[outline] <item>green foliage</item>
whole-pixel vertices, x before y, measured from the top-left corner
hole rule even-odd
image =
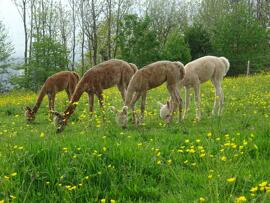
[[[144,18],[140,18],[135,15],[127,15],[121,23],[120,33],[117,40],[120,50],[119,58],[121,58],[129,62],[135,63],[140,67],[150,63],[154,62],[160,58],[160,51],[159,49],[160,45],[157,40],[157,36],[155,31],[151,29],[150,24],[150,20],[147,16]]]
[[[4,25],[0,19],[0,73],[4,71],[9,65],[9,64],[8,60],[11,55],[12,54],[14,49],[13,46],[9,40]]]
[[[247,5],[243,4],[239,4],[233,8],[232,12],[228,14],[222,18],[217,22],[215,27],[213,39],[212,38],[214,50],[217,55],[223,55],[230,59],[231,64],[233,68],[230,70],[230,74],[234,74],[245,73],[247,61],[250,60],[255,65],[253,69],[257,70],[262,68],[262,61],[268,60],[267,61],[270,65],[269,56],[270,51],[269,46],[269,37],[266,31],[262,26],[257,19],[248,13]]]
[[[25,87],[35,90],[39,89],[40,87],[45,81],[49,76],[55,73],[66,69],[68,62],[67,57],[67,51],[64,46],[49,37],[46,36],[33,43],[33,47],[31,59],[30,57],[28,64],[23,65],[27,67],[27,74],[26,78],[21,78],[20,82],[25,85]]]
[[[194,60],[201,57],[208,55],[211,51],[212,47],[210,40],[210,34],[205,30],[201,24],[196,23],[196,24],[193,25],[187,28],[187,29],[185,32],[185,39],[190,47],[192,59]]]
[[[167,60],[176,61],[180,61],[184,63],[188,63],[191,59],[190,50],[187,43],[185,41],[182,33],[175,31],[170,33],[163,49],[163,59]]]

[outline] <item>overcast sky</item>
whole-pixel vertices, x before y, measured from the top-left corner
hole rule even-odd
[[[13,57],[23,57],[24,49],[24,36],[23,25],[22,20],[18,12],[16,7],[12,1],[13,0],[0,0],[0,20],[4,23],[6,30],[7,31],[11,41],[14,46],[15,50]]]

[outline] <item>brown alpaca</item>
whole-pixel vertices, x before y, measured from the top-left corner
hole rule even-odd
[[[122,99],[125,99],[126,90],[128,85],[131,78],[137,70],[136,64],[130,64],[122,60],[112,59],[113,60],[106,61],[93,67],[86,72],[79,82],[76,88],[69,105],[65,110],[63,114],[57,113],[59,112],[54,112],[55,117],[54,118],[55,123],[58,132],[62,131],[67,122],[68,118],[72,115],[81,96],[85,92],[87,92],[89,99],[89,110],[92,114],[93,110],[94,98],[94,93],[98,97],[99,103],[101,108],[103,108],[103,97],[102,93],[104,89],[107,89],[116,85],[121,93]]]
[[[128,108],[131,108],[133,112],[133,122],[135,122],[135,114],[134,107],[137,100],[141,97],[141,120],[143,123],[144,115],[146,97],[146,94],[148,90],[155,88],[159,86],[165,82],[167,82],[167,88],[172,98],[176,100],[178,104],[179,110],[179,121],[181,117],[182,107],[182,100],[179,94],[178,90],[178,86],[180,82],[183,78],[185,74],[184,70],[184,66],[182,63],[178,62],[163,61],[159,61],[146,66],[142,69],[138,70],[132,78],[128,87],[126,96],[125,100],[125,104],[121,111],[119,112],[113,107],[110,108],[116,113],[117,113],[116,118],[117,123],[124,128],[127,127],[128,121],[128,111],[127,113]],[[168,120],[172,118],[171,114]]]
[[[195,60],[189,63],[185,67],[185,78],[181,81],[180,86],[185,86],[185,111],[183,115],[183,119],[189,110],[190,96],[190,89],[194,87],[195,93],[196,119],[200,120],[201,116],[200,107],[200,85],[210,79],[215,88],[215,98],[212,113],[214,116],[217,112],[219,116],[222,111],[222,107],[224,100],[224,94],[221,86],[223,79],[226,75],[230,67],[229,61],[224,57],[206,56]],[[171,100],[164,105],[161,105],[160,114],[161,118],[165,119],[167,115],[171,114],[174,110],[173,106],[175,106],[175,102]]]
[[[25,115],[27,119],[27,121],[31,122],[35,119],[35,115],[37,112],[43,99],[46,94],[48,95],[49,104],[49,108],[50,112],[54,110],[55,96],[58,92],[65,90],[68,96],[69,101],[71,97],[80,78],[80,76],[75,72],[65,71],[61,71],[49,77],[45,82],[41,89],[36,102],[36,103],[32,110],[29,106],[25,107]]]

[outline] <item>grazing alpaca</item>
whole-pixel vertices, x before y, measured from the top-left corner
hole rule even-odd
[[[94,98],[94,93],[98,97],[99,101],[100,107],[103,108],[103,98],[102,91],[116,85],[121,93],[122,99],[124,100],[127,88],[130,80],[134,74],[137,70],[136,64],[130,64],[122,60],[112,59],[113,60],[106,61],[102,63],[95,66],[87,71],[83,76],[76,87],[75,91],[71,99],[70,104],[65,110],[63,114],[57,112],[53,112],[54,116],[55,114],[54,121],[57,128],[57,132],[61,132],[64,128],[67,123],[68,118],[72,115],[81,96],[85,92],[87,92],[89,99],[89,110],[92,114],[93,110]]]
[[[184,67],[183,63],[177,62],[163,61],[159,61],[146,66],[142,69],[138,70],[132,78],[128,87],[124,106],[121,111],[118,112],[114,107],[110,107],[116,114],[116,120],[119,125],[124,128],[127,127],[128,121],[128,108],[131,108],[133,112],[133,122],[135,122],[135,114],[134,107],[136,102],[140,97],[142,98],[141,103],[141,117],[143,122],[144,116],[145,104],[147,91],[154,88],[159,86],[165,82],[167,82],[167,88],[172,98],[176,100],[178,104],[179,110],[179,118],[181,118],[182,104],[182,100],[179,95],[178,88],[179,82],[185,76]],[[173,115],[171,115],[167,119],[169,123]]]
[[[49,77],[45,82],[41,89],[36,102],[36,103],[32,110],[29,106],[25,107],[25,115],[27,119],[27,121],[31,122],[35,119],[35,115],[37,112],[43,99],[46,94],[48,95],[49,104],[49,108],[50,112],[54,110],[55,97],[56,93],[65,90],[68,96],[69,101],[75,89],[76,85],[81,77],[75,72],[67,71],[61,71]]]
[[[185,67],[185,76],[180,85],[185,87],[185,111],[183,115],[183,119],[189,110],[190,94],[190,88],[194,88],[195,92],[196,120],[200,120],[201,116],[200,109],[200,84],[206,82],[210,79],[215,88],[215,97],[213,109],[212,114],[214,115],[217,110],[217,103],[218,105],[218,115],[220,115],[222,111],[222,107],[224,100],[224,94],[221,85],[222,81],[224,77],[227,73],[230,67],[229,61],[224,57],[207,56],[200,58],[189,63]],[[165,115],[173,113],[174,107],[168,108],[168,103],[170,107],[171,106],[175,106],[174,101],[170,100],[166,105],[162,105],[160,111],[160,115],[163,120],[167,116]]]

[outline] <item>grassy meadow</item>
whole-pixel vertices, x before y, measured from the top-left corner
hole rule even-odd
[[[157,101],[165,102],[169,96],[164,86],[150,91],[147,98],[145,122],[143,126],[134,126],[130,124],[127,129],[121,129],[116,125],[113,113],[109,111],[109,106],[121,107],[120,93],[114,88],[105,91],[105,120],[103,121],[96,96],[95,100],[95,115],[91,118],[88,113],[88,99],[86,93],[82,97],[74,114],[63,132],[58,135],[52,122],[48,116],[48,101],[45,97],[34,123],[27,125],[24,115],[23,107],[27,105],[33,106],[37,95],[32,92],[15,91],[8,94],[0,95],[0,203],[7,202],[97,202],[105,203],[150,202],[177,203],[182,202],[270,202],[270,74],[249,77],[225,78],[223,85],[225,100],[222,117],[212,117],[211,113],[214,97],[214,89],[210,82],[203,85],[201,89],[202,95],[202,119],[199,123],[195,121],[194,97],[191,97],[191,109],[183,123],[177,123],[177,116],[170,125],[165,125],[159,117],[159,108]],[[68,102],[65,93],[57,94],[56,111],[63,111]],[[184,90],[180,94],[184,99]],[[141,103],[137,103],[138,110]]]

